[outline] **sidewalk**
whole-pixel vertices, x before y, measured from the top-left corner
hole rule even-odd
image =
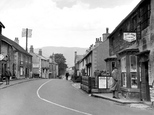
[[[114,95],[111,93],[93,93],[89,95],[91,96],[107,100],[115,102],[121,104],[134,108],[143,109],[149,109],[154,110],[154,107],[151,106],[151,103],[144,103],[141,101],[133,100],[129,100],[125,98],[120,95],[119,94],[120,99],[116,99],[112,97]],[[78,89],[80,89],[80,83],[73,83],[72,86]]]
[[[154,110],[154,107],[152,107],[151,103],[145,103],[141,101],[134,100],[130,100],[125,98],[120,95],[119,96],[120,99],[116,99],[111,96],[114,94],[110,93],[95,93],[91,94],[91,96],[104,99],[119,103],[125,105],[129,106],[130,107],[142,109],[150,109]]]
[[[14,85],[26,82],[38,79],[36,78],[22,78],[20,79],[10,80],[9,86],[8,84],[7,86],[5,81],[1,82],[0,83],[0,89],[3,89]]]

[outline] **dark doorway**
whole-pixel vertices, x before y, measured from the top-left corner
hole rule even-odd
[[[148,69],[148,61],[144,61],[146,62],[142,62],[141,67],[141,90],[142,100],[146,101],[150,101],[150,95],[149,82]]]

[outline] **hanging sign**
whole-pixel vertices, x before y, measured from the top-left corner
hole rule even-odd
[[[2,54],[0,54],[0,60],[3,60],[4,59],[4,55]]]
[[[136,33],[130,32],[127,32],[123,33],[123,39],[129,42],[135,41],[136,39]]]

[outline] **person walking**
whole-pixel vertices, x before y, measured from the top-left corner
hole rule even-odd
[[[9,69],[9,67],[5,72],[6,85],[9,85],[11,73]]]
[[[66,73],[65,77],[66,75],[66,80],[68,80],[69,73],[67,71]]]
[[[110,89],[113,93],[113,98],[119,99],[119,91],[118,93],[119,87],[119,83],[118,78],[119,72],[118,74],[118,69],[115,67],[112,72],[112,80],[113,78],[112,84]]]

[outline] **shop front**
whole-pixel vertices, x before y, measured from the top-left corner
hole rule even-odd
[[[120,63],[120,67],[118,68],[122,71],[120,71],[121,75],[121,86],[120,90],[122,95],[123,96],[128,99],[135,99],[140,100],[140,77],[138,73],[138,59],[136,55],[139,51],[137,48],[127,48],[123,50],[118,53],[118,59]]]

